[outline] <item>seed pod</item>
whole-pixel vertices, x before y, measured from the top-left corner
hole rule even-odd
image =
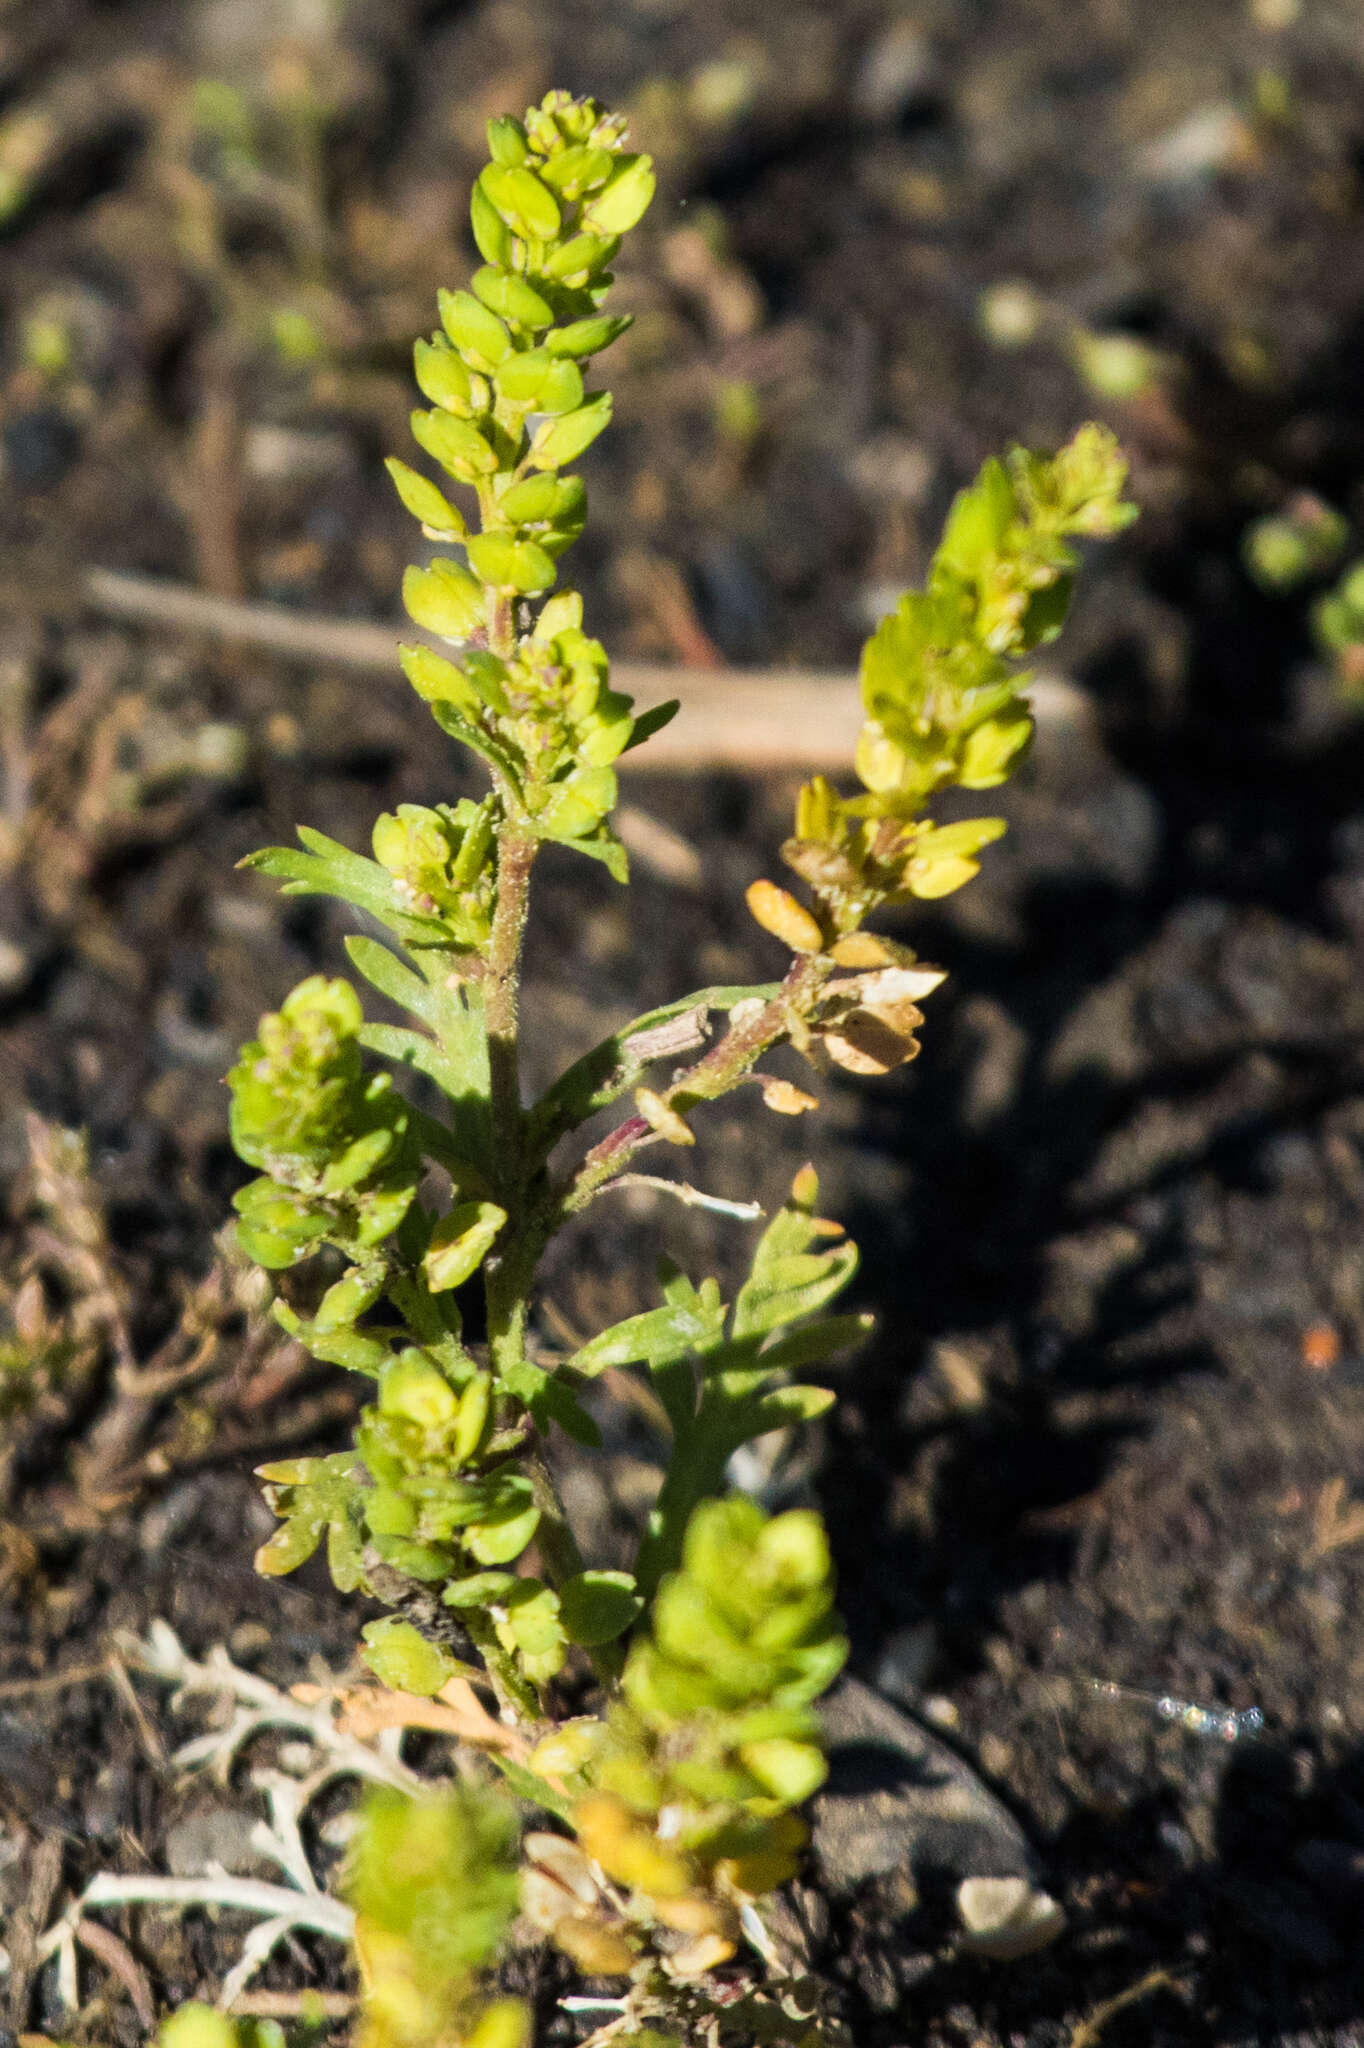
[[[602,351],[634,324],[632,315],[607,316],[603,315],[584,318],[553,330],[545,337],[545,346],[552,355],[581,360]]]
[[[470,207],[471,223],[475,241],[480,253],[489,264],[504,267],[511,261],[513,238],[511,230],[503,220],[482,188],[481,182],[475,182],[471,194]]]
[[[456,1393],[430,1358],[414,1346],[399,1355],[385,1370],[380,1383],[379,1404],[381,1413],[398,1415],[427,1429],[446,1428],[454,1419],[459,1405]]]
[[[468,531],[463,517],[430,481],[396,458],[387,458],[386,466],[405,507],[429,531],[441,537],[460,538]]]
[[[557,468],[576,459],[606,427],[612,417],[612,398],[610,392],[602,392],[575,410],[548,422],[538,430],[532,443],[531,462],[536,469]]]
[[[636,1089],[634,1099],[638,1110],[652,1129],[671,1143],[678,1146],[692,1146],[695,1142],[694,1135],[681,1116],[656,1092],[645,1087]]]
[[[472,382],[469,371],[458,353],[441,338],[434,343],[420,340],[414,345],[414,360],[416,380],[424,395],[436,405],[456,414],[467,416],[472,410]]]
[[[783,862],[812,887],[823,889],[851,889],[856,887],[861,879],[857,867],[844,851],[811,838],[791,838],[784,842],[780,850]]]
[[[503,321],[470,292],[451,292],[442,287],[437,296],[442,324],[450,340],[459,351],[479,360],[480,365],[495,366],[511,352],[511,337]]]
[[[476,715],[480,707],[480,700],[468,677],[460,667],[422,645],[404,645],[399,648],[400,662],[405,675],[416,692],[424,701],[452,703],[467,715]]]
[[[1033,719],[1022,709],[1013,714],[1004,714],[981,725],[968,735],[961,756],[958,780],[965,789],[981,790],[996,786],[1008,779],[1020,755],[1030,742],[1033,734]]]
[[[457,1421],[450,1448],[452,1460],[457,1465],[465,1464],[476,1454],[485,1432],[491,1406],[492,1379],[489,1373],[481,1372],[474,1375],[461,1394]]]
[[[535,819],[542,833],[558,839],[580,838],[594,829],[615,805],[617,792],[616,776],[608,765],[580,768],[563,782],[555,785]]]
[[[813,954],[820,952],[824,943],[823,933],[815,917],[788,892],[767,880],[757,880],[746,891],[746,901],[750,912],[761,927],[780,939],[796,953]]]
[[[314,1320],[315,1329],[326,1332],[349,1326],[372,1307],[382,1294],[385,1276],[383,1268],[369,1269],[357,1266],[332,1285],[323,1296]]]
[[[553,308],[522,277],[491,265],[478,270],[471,280],[472,290],[479,300],[497,316],[525,328],[536,329],[550,326],[553,320]]]
[[[901,786],[909,765],[909,757],[901,746],[891,740],[876,721],[871,720],[862,728],[855,746],[855,770],[868,790],[878,794],[892,792]]]
[[[615,159],[609,150],[591,145],[578,144],[562,151],[539,166],[539,176],[562,198],[571,201],[579,199],[586,192],[598,189],[609,180],[615,165]]]
[[[532,407],[538,412],[554,416],[571,412],[582,404],[583,392],[581,374],[573,361],[552,358],[546,349],[536,349],[509,358],[498,371],[496,381],[500,395],[516,404]]]
[[[487,125],[487,137],[489,152],[495,163],[505,167],[517,167],[525,164],[529,153],[526,132],[522,123],[513,116],[504,115],[491,118]]]
[[[492,447],[471,423],[446,412],[418,410],[411,417],[412,432],[419,445],[459,481],[471,483],[497,470],[497,457]]]
[[[540,643],[548,644],[567,631],[581,630],[583,614],[583,601],[580,593],[566,589],[551,597],[541,612],[535,626],[534,637]]]
[[[435,1226],[423,1264],[427,1285],[432,1293],[443,1292],[462,1285],[478,1267],[507,1219],[506,1211],[490,1201],[473,1201],[459,1204]]]
[[[637,224],[654,196],[656,181],[651,158],[646,155],[618,157],[616,170],[608,184],[584,209],[583,220],[587,229],[615,236],[623,234]]]
[[[560,232],[561,218],[559,204],[547,186],[527,167],[487,166],[480,175],[480,185],[497,212],[514,233],[528,239],[551,240]]]
[[[894,965],[898,956],[888,941],[870,932],[858,931],[843,935],[835,941],[830,950],[831,956],[839,966],[851,969],[871,969]]]
[[[590,766],[607,767],[624,752],[633,733],[635,721],[632,714],[627,710],[612,716],[596,715],[588,732],[583,735],[579,747],[579,757]]]
[[[604,270],[613,259],[619,248],[619,237],[615,235],[580,233],[558,248],[547,258],[542,270],[546,277],[563,282],[574,282],[580,276],[584,281]]]
[[[465,2038],[464,2048],[531,2048],[532,2016],[525,2004],[517,1998],[502,1998],[485,2006],[477,2022]]]
[[[478,576],[494,587],[530,596],[553,586],[557,573],[551,556],[534,541],[517,542],[508,535],[492,533],[472,537],[467,544],[470,563]]]
[[[685,1854],[663,1841],[619,1799],[609,1794],[594,1793],[578,1803],[573,1816],[579,1843],[586,1855],[608,1874],[629,1889],[643,1891],[653,1900],[682,1897],[692,1886]]]
[[[440,558],[427,569],[409,567],[403,575],[403,601],[409,615],[417,625],[443,638],[455,641],[466,641],[482,621],[484,609],[484,593],[475,578],[454,562]]]
[[[776,1113],[786,1115],[799,1115],[818,1108],[818,1100],[786,1079],[764,1075],[759,1077],[765,1106]]]
[[[905,1003],[916,1003],[935,991],[946,978],[946,971],[924,963],[914,963],[906,966],[895,965],[864,975],[860,981],[860,1001],[867,1007],[879,1011],[887,1011]],[[829,993],[834,992],[841,984],[835,982],[829,985]]]
[[[636,1960],[635,1950],[622,1930],[599,1921],[570,1913],[565,1915],[555,1924],[552,1935],[554,1943],[584,1975],[608,1977],[629,1975]]]
[[[879,1013],[868,1010],[857,1010],[841,1021],[836,1028],[821,1034],[821,1041],[834,1062],[853,1074],[876,1077],[883,1076],[916,1056],[921,1047],[912,1033],[898,1029]]]
[[[502,516],[517,525],[547,520],[552,516],[558,501],[559,479],[551,473],[542,473],[521,480],[504,493],[497,504]]]

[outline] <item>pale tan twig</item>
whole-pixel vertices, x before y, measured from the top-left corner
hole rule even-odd
[[[261,1991],[241,1994],[232,2001],[228,2011],[233,2016],[290,2019],[346,2020],[354,2014],[359,2001],[350,1993],[305,1989],[298,1991]]]
[[[719,767],[758,773],[786,770],[839,769],[849,766],[864,715],[855,678],[845,673],[767,670],[730,671],[623,662],[613,665],[613,682],[646,706],[677,696],[683,713],[644,747],[621,757],[620,767],[664,773]],[[153,578],[95,567],[87,574],[87,601],[103,614],[202,635],[226,644],[255,646],[309,664],[397,675],[397,642],[422,638],[409,623],[372,624],[222,598]],[[1029,684],[1029,698],[1039,723],[1058,725],[1078,724],[1089,714],[1085,694],[1062,678],[1044,677]]]
[[[109,1675],[107,1662],[72,1666],[64,1670],[23,1679],[11,1679],[0,1682],[0,1699],[16,1699],[53,1693]]]
[[[143,2026],[149,2030],[155,2027],[158,2018],[149,1980],[124,1942],[110,1930],[93,1921],[81,1918],[74,1923],[73,1932],[76,1940],[100,1961],[124,1987]]]

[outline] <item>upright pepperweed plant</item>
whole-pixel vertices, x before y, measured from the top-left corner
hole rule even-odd
[[[802,1375],[862,1336],[866,1318],[824,1312],[853,1275],[856,1250],[817,1210],[816,1176],[806,1167],[759,1240],[735,1300],[665,1262],[658,1300],[548,1370],[531,1343],[536,1270],[550,1239],[653,1147],[690,1147],[695,1113],[752,1080],[773,1112],[800,1113],[812,1099],[761,1065],[782,1044],[859,1074],[882,1075],[915,1055],[922,1002],[944,977],[900,941],[867,928],[876,912],[946,895],[971,879],[1001,819],[934,823],[931,802],[944,789],[988,790],[1014,771],[1032,735],[1022,658],[1061,629],[1077,564],[1074,542],[1124,526],[1123,461],[1106,431],[1087,425],[1058,454],[991,460],[954,503],[923,589],[909,591],[864,649],[856,791],[809,781],[780,855],[804,894],[762,879],[747,892],[752,915],[792,956],[779,983],[697,990],[617,1031],[527,1105],[518,1074],[518,990],[531,875],[546,841],[577,850],[627,881],[626,853],[612,827],[618,757],[645,742],[678,707],[640,711],[619,691],[559,564],[586,521],[587,488],[571,466],[608,426],[613,401],[587,377],[630,318],[605,310],[615,255],[655,189],[650,159],[625,151],[623,119],[557,91],[521,119],[496,118],[471,204],[481,266],[466,290],[440,293],[441,331],[416,345],[415,441],[444,479],[392,460],[394,486],[436,551],[404,577],[405,608],[428,638],[401,648],[403,671],[441,728],[486,766],[485,796],[380,816],[366,855],[301,826],[301,848],[269,848],[248,863],[297,892],[339,896],[381,930],[346,942],[353,970],[411,1022],[369,1022],[352,981],[309,977],[266,1019],[230,1074],[234,1145],[258,1174],[237,1196],[240,1244],[263,1267],[288,1271],[324,1250],[345,1266],[305,1316],[280,1301],[276,1315],[314,1356],[376,1383],[349,1450],[263,1468],[280,1527],[257,1557],[263,1572],[288,1573],[324,1542],[333,1580],[390,1608],[365,1630],[367,1661],[385,1683],[428,1696],[472,1669],[525,1740],[512,1787],[555,1820],[520,1843],[520,1910],[589,1974],[623,1979],[619,2038],[658,2022],[673,2039],[709,2022],[711,1973],[764,1936],[752,1905],[793,1873],[806,1833],[797,1812],[825,1772],[815,1702],[844,1661],[823,1529],[812,1512],[777,1515],[725,1490],[729,1460],[748,1441],[820,1414],[835,1396]],[[479,1989],[514,1906],[515,1833],[488,1790],[466,1787],[426,1810],[392,1798],[371,1812],[351,1874],[366,1991],[365,2048],[514,2047],[526,2038],[526,2011]],[[631,1572],[595,1569],[581,1558],[549,1470],[554,1434],[598,1442],[582,1391],[605,1368],[644,1368],[672,1426],[667,1471]],[[552,1683],[578,1648],[594,1666],[601,1710],[560,1722]],[[769,1987],[763,2038],[803,2038],[809,2022]],[[575,1133],[613,1103],[621,1118],[597,1143],[574,1146]],[[466,1341],[463,1309],[481,1288],[486,1340]],[[414,1101],[401,1084],[413,1071],[435,1086]]]

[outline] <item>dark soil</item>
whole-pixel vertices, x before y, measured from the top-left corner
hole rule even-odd
[[[328,38],[308,5],[22,2],[0,10],[0,162],[27,177],[1,242],[1,663],[0,1150],[12,1187],[6,1309],[32,1269],[49,1317],[85,1313],[85,1350],[12,1430],[0,1477],[0,1909],[12,1962],[97,1868],[166,1869],[167,1832],[212,1799],[154,1760],[182,1725],[140,1679],[141,1723],[107,1679],[25,1692],[31,1678],[102,1663],[112,1632],[167,1617],[197,1654],[219,1644],[282,1683],[346,1663],[357,1625],[316,1579],[258,1581],[248,1556],[269,1523],[250,1470],[276,1444],[330,1444],[351,1398],[282,1359],[239,1298],[217,1303],[215,1372],[143,1413],[110,1453],[112,1326],[31,1200],[23,1109],[87,1133],[132,1349],[142,1362],[173,1335],[237,1185],[220,1078],[257,1016],[312,966],[339,962],[340,915],[278,900],[232,864],[304,820],[357,844],[380,807],[475,786],[403,691],[104,622],[82,605],[80,571],[97,562],[359,617],[389,617],[408,538],[377,461],[404,442],[406,344],[469,261],[460,223],[485,116],[561,83],[633,106],[666,185],[620,276],[640,323],[618,353],[616,428],[591,460],[594,524],[576,557],[592,620],[618,654],[851,667],[867,623],[921,568],[951,491],[1005,441],[1053,442],[1098,411],[1130,447],[1142,524],[1093,566],[1063,659],[1092,695],[1093,726],[1047,730],[980,882],[912,924],[915,946],[951,969],[909,1077],[826,1087],[820,1121],[717,1114],[705,1127],[696,1177],[770,1205],[808,1150],[864,1252],[858,1294],[882,1319],[824,1435],[814,1482],[832,1528],[856,1670],[912,1698],[1020,1814],[1070,1925],[1046,1953],[1006,1966],[956,1957],[932,1892],[880,1887],[834,1907],[821,1946],[858,2044],[1065,2044],[1087,2014],[1162,1971],[1101,2029],[1104,2043],[1364,2043],[1364,1528],[1349,1521],[1364,1466],[1364,732],[1315,668],[1301,602],[1259,596],[1238,565],[1245,522],[1304,487],[1364,514],[1364,27],[1346,0],[1014,0],[744,0],[354,2]],[[698,887],[641,872],[627,898],[596,870],[546,859],[524,1006],[535,1083],[626,1016],[700,983],[754,978],[777,963],[740,902],[787,828],[791,788],[724,776],[633,780],[629,797],[698,849]],[[636,1307],[662,1238],[732,1279],[744,1232],[626,1197],[557,1250],[546,1287],[560,1333]],[[276,114],[260,142],[268,189],[234,187],[220,147],[184,140],[189,83],[234,75],[258,102],[272,49],[291,33],[329,110],[316,160]],[[162,2004],[214,1987],[237,1956],[241,1929],[142,1913],[117,1921]],[[118,1983],[85,1960],[103,1995],[74,2023],[46,1971],[11,2001],[10,2027],[129,2044],[145,2032]],[[1073,367],[1074,325],[1142,340],[1160,360],[1138,397],[1105,404]],[[981,293],[1017,278],[1041,297],[1034,338],[1006,350],[982,326]],[[1264,1732],[1229,1745],[1159,1716],[1159,1696],[1264,1715]],[[332,1956],[283,1950],[263,1982],[326,1982]],[[617,1460],[620,1512],[639,1467]]]

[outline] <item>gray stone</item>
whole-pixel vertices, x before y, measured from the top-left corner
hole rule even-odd
[[[834,1892],[850,1892],[868,1878],[902,1869],[945,1873],[958,1881],[978,1877],[1037,1877],[1036,1858],[1018,1822],[959,1755],[918,1723],[859,1680],[846,1678],[822,1705],[831,1775],[814,1804],[813,1848],[825,1880]]]
[[[189,1878],[203,1876],[216,1867],[235,1875],[275,1874],[275,1864],[256,1847],[251,1836],[258,1823],[255,1816],[236,1808],[210,1807],[189,1814],[168,1831],[165,1845],[166,1861],[172,1876]]]

